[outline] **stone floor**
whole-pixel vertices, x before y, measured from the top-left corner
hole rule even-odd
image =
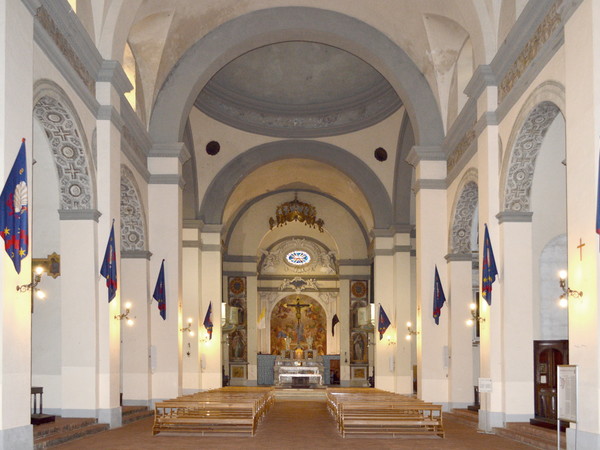
[[[370,438],[351,438],[343,439],[337,432],[334,420],[329,414],[323,401],[278,400],[260,424],[254,437],[232,437],[222,436],[206,437],[157,434],[152,436],[152,418],[144,419],[129,425],[61,445],[54,448],[67,449],[171,449],[196,449],[200,448],[221,449],[333,449],[337,448],[354,449],[462,449],[507,450],[516,449],[531,449],[532,447],[498,436],[479,433],[471,427],[450,418],[445,419],[446,438],[435,437],[419,438],[415,437],[374,439]]]

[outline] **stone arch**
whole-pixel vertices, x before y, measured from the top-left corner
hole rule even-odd
[[[147,249],[145,211],[141,199],[138,186],[133,173],[127,166],[121,165],[120,198],[121,239],[121,251],[143,251]]]
[[[155,142],[180,142],[183,135],[185,125],[194,101],[207,82],[224,65],[250,50],[273,43],[297,40],[307,40],[333,46],[348,51],[371,65],[385,77],[401,98],[410,116],[415,132],[416,141],[419,145],[440,146],[444,135],[441,117],[432,91],[423,75],[408,55],[394,42],[378,30],[355,18],[334,11],[305,7],[277,7],[247,13],[221,25],[198,41],[186,52],[168,75],[157,96],[149,127],[150,133]],[[181,114],[172,114],[175,110]]]
[[[35,90],[33,116],[42,125],[49,142],[58,176],[60,190],[59,195],[60,209],[65,211],[84,210],[91,210],[95,208],[95,191],[94,172],[87,143],[80,120],[66,94],[54,83],[47,81],[36,83]]]
[[[370,205],[373,216],[375,228],[388,229],[392,224],[392,211],[390,198],[381,181],[365,163],[355,156],[339,147],[324,142],[299,140],[289,140],[271,142],[259,145],[246,151],[229,162],[214,178],[209,186],[201,204],[199,218],[208,224],[221,224],[224,209],[228,199],[240,180],[262,165],[279,160],[291,158],[300,158],[311,159],[331,165],[350,177],[359,187]]]
[[[553,82],[546,82],[539,86],[530,96],[522,108],[516,121],[507,146],[511,153],[504,158],[503,173],[504,186],[501,192],[501,204],[504,211],[519,212],[530,212],[530,194],[537,156],[544,138],[549,127],[560,112],[564,110],[564,88],[560,84]]]
[[[464,175],[459,185],[458,192],[453,208],[451,230],[449,238],[449,246],[451,254],[471,254],[471,237],[472,223],[478,203],[478,171],[474,168],[470,168]]]

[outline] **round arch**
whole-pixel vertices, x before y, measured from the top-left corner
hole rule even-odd
[[[275,43],[296,40],[308,40],[333,46],[345,50],[366,61],[383,75],[396,91],[406,107],[415,130],[415,138],[419,145],[441,145],[444,135],[442,122],[434,96],[424,76],[405,52],[380,31],[357,19],[337,12],[314,8],[300,7],[278,7],[251,12],[224,23],[194,44],[183,56],[166,79],[160,90],[151,116],[149,130],[154,142],[177,142],[181,140],[186,122],[194,101],[204,86],[219,69],[229,62],[252,49]]]
[[[72,104],[62,89],[49,80],[43,80],[36,83],[34,90],[34,103],[33,116],[42,126],[48,139],[57,172],[60,190],[59,195],[60,209],[65,211],[82,210],[91,210],[95,208],[96,194],[94,176],[94,169],[91,163],[90,153],[80,120]]]
[[[471,254],[471,237],[472,223],[478,203],[478,171],[474,168],[470,168],[464,175],[460,182],[452,212],[452,222],[450,230],[449,243],[449,249],[452,254]]]
[[[326,143],[315,141],[293,140],[271,142],[259,145],[246,151],[232,160],[216,175],[208,188],[201,204],[199,218],[208,224],[217,224],[221,223],[226,202],[240,180],[262,165],[279,160],[291,158],[302,158],[315,160],[331,165],[350,177],[358,186],[365,196],[369,204],[373,215],[375,228],[386,229],[392,225],[392,211],[390,198],[385,188],[379,179],[365,163],[353,155],[339,147]]]
[[[564,110],[564,87],[556,82],[548,81],[537,87],[528,98],[521,109],[513,128],[507,147],[511,151],[504,159],[502,174],[502,185],[500,203],[504,211],[521,212],[530,212],[530,193],[534,174],[536,159],[546,133],[551,124],[560,112]]]

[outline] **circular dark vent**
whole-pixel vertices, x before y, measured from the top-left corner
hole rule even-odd
[[[216,141],[210,141],[206,146],[206,150],[207,154],[212,155],[216,155],[220,150],[220,144]]]
[[[384,148],[380,147],[374,151],[374,155],[377,160],[381,162],[386,161],[388,156],[387,153],[387,152]]]

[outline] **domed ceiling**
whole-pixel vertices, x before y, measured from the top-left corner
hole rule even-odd
[[[195,101],[195,106],[214,119],[246,131],[277,137],[318,137],[335,135],[358,130],[372,125],[386,118],[401,106],[401,101],[394,90],[382,75],[365,62],[349,53],[334,47],[310,42],[284,42],[255,49],[232,61],[219,71],[205,87]]]

